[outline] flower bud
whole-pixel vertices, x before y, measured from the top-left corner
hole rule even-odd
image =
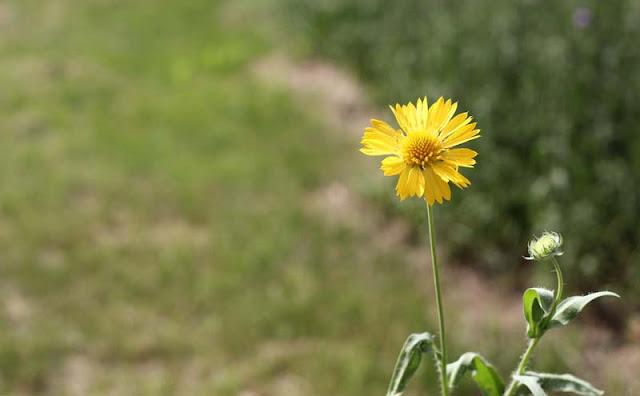
[[[532,260],[542,260],[554,256],[558,256],[563,254],[561,248],[563,241],[562,236],[555,232],[545,232],[539,238],[535,238],[529,242],[528,249],[529,257],[525,257],[525,259]]]

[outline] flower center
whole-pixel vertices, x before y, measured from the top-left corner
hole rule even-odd
[[[408,165],[417,165],[423,168],[432,160],[438,159],[442,150],[438,141],[434,138],[432,134],[425,131],[414,131],[407,136],[402,143],[402,152],[404,161]]]

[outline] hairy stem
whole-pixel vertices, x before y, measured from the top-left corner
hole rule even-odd
[[[549,310],[549,312],[541,327],[545,330],[549,323],[552,319],[555,313],[559,303],[562,297],[563,291],[563,277],[561,269],[559,264],[553,255],[550,259],[551,259],[553,265],[557,276],[557,281],[558,285],[554,300]]]
[[[525,371],[532,354],[541,337],[539,337],[534,339],[530,339],[527,349],[523,355],[516,372],[514,376],[516,375],[518,376],[524,374]],[[517,389],[519,382],[513,378],[504,396],[513,396]]]
[[[449,396],[449,391],[446,368],[447,364],[447,355],[445,331],[444,313],[439,276],[436,251],[435,234],[435,230],[432,209],[431,205],[427,205],[428,209],[427,211],[428,217],[429,232],[432,263],[433,274],[436,297],[439,325],[440,351],[441,355],[440,366],[442,396]]]
[[[563,291],[563,277],[560,266],[555,257],[552,256],[551,259],[553,265],[556,272],[558,285],[557,292],[555,298],[550,310],[549,316],[549,320],[552,318],[559,303],[562,297]]]

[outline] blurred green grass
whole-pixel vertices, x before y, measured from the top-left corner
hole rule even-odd
[[[302,211],[309,192],[337,174],[344,154],[354,149],[325,138],[323,123],[287,93],[253,79],[247,66],[274,46],[268,35],[250,22],[261,10],[235,9],[227,2],[76,2],[52,0],[2,3],[9,19],[4,27],[0,67],[0,148],[0,251],[2,295],[5,304],[0,349],[1,385],[6,394],[101,394],[233,394],[264,383],[273,395],[290,380],[318,393],[335,392],[359,393],[360,384],[384,389],[389,363],[372,359],[388,330],[382,329],[362,339],[357,331],[373,326],[377,313],[390,311],[391,301],[368,309],[364,289],[386,281],[379,273],[357,279],[353,248],[342,231],[330,231]],[[333,379],[307,382],[308,372]],[[236,21],[225,20],[236,11]]]
[[[356,153],[357,140],[332,134],[312,98],[303,98],[253,77],[251,64],[282,44],[271,29],[270,2],[188,1],[126,1],[16,0],[1,3],[0,46],[0,341],[0,392],[10,395],[159,395],[224,395],[369,394],[384,391],[399,347],[409,333],[435,328],[424,307],[431,294],[421,286],[429,269],[415,266],[404,245],[379,248],[383,230],[333,225],[310,207],[322,202],[326,185],[362,183],[362,165],[371,165]],[[504,344],[520,345],[524,326],[507,332],[494,323],[499,308],[490,311],[482,332],[492,339],[480,350],[506,372],[518,357],[503,354]],[[435,388],[435,378],[430,362],[412,386],[412,393]],[[564,369],[567,363],[552,352],[541,356],[549,368]],[[372,209],[365,224],[383,224],[388,220]],[[469,347],[471,340],[464,337],[452,346],[454,355]],[[452,332],[470,320],[452,312]],[[458,279],[449,279],[454,293]]]

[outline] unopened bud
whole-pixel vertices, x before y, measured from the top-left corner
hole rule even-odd
[[[525,259],[532,260],[542,260],[554,256],[558,256],[563,254],[561,248],[563,241],[562,236],[555,232],[544,232],[539,238],[535,238],[529,242],[528,249],[529,257],[525,257]]]

